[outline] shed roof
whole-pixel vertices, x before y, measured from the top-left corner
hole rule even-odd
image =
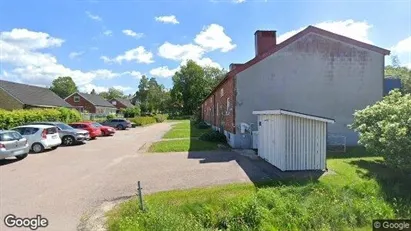
[[[283,114],[284,115],[288,115],[303,118],[313,120],[320,121],[328,123],[334,123],[335,121],[334,119],[313,115],[297,112],[291,111],[289,110],[279,109],[277,110],[271,110],[257,111],[253,111],[253,114],[256,115],[279,115]]]
[[[127,107],[134,107],[134,106],[129,99],[117,98],[113,99],[119,102]]]
[[[41,87],[24,84],[18,83],[2,80],[0,80],[0,86],[5,92],[25,105],[47,107],[73,107],[65,101],[52,91],[50,89]]]
[[[91,103],[95,106],[100,106],[105,107],[116,108],[113,105],[101,96],[96,94],[90,94],[77,92],[78,96],[79,95]]]
[[[230,78],[232,78],[237,74],[245,70],[268,57],[278,51],[290,44],[296,41],[302,37],[310,33],[315,33],[320,35],[326,37],[333,39],[366,49],[385,55],[389,55],[390,51],[386,49],[352,39],[332,32],[315,27],[310,25],[305,29],[269,49],[261,55],[257,56],[245,63],[240,65],[234,69],[228,72],[224,78],[220,82],[212,91],[203,101],[207,100],[215,91],[217,89],[226,81]]]

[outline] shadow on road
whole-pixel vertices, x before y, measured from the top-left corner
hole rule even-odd
[[[19,161],[21,160],[15,159],[4,159],[0,160],[0,166],[2,166],[14,163]]]

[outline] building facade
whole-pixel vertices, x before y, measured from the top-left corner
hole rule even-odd
[[[249,148],[253,145],[251,131],[257,130],[257,117],[251,113],[255,111],[281,109],[323,116],[334,119],[335,123],[328,126],[328,134],[332,137],[342,137],[347,145],[357,145],[358,135],[347,126],[352,123],[354,112],[374,103],[383,98],[384,72],[384,56],[390,54],[388,50],[367,44],[314,27],[309,27],[279,44],[276,43],[275,31],[259,31],[255,32],[256,50],[255,58],[244,64],[231,64],[229,72],[225,78],[207,98],[202,105],[203,118],[215,127],[222,127],[230,145],[239,148]],[[225,111],[224,124],[221,125],[218,113],[212,114],[220,107]],[[242,123],[248,124],[251,128],[247,133],[239,133]],[[221,95],[222,90],[225,94]]]
[[[115,114],[117,109],[111,103],[107,101],[102,97],[98,95],[82,93],[76,92],[66,98],[65,101],[81,112],[84,113],[90,113],[99,116],[105,116],[111,114]]]

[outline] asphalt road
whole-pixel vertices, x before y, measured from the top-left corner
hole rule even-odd
[[[205,186],[235,182],[250,182],[253,177],[264,177],[264,173],[259,171],[257,167],[247,162],[240,162],[235,158],[233,153],[223,153],[219,156],[208,153],[147,154],[139,151],[143,144],[160,139],[165,132],[170,129],[170,125],[165,123],[142,128],[136,128],[126,131],[119,131],[112,137],[102,137],[82,145],[69,147],[60,147],[56,150],[38,154],[31,154],[26,159],[14,162],[8,161],[0,161],[0,230],[28,230],[30,229],[8,228],[4,225],[3,219],[8,214],[13,214],[19,217],[33,217],[40,215],[48,219],[49,223],[48,228],[42,228],[37,230],[68,231],[76,230],[82,215],[91,209],[100,205],[105,202],[135,195],[138,180],[142,181],[143,193],[147,193],[175,189]]]

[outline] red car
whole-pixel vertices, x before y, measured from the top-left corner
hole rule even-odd
[[[102,136],[110,136],[115,134],[116,130],[112,127],[101,125],[100,123],[94,122],[89,122],[91,123],[96,127],[100,128],[101,132],[102,132]]]
[[[81,129],[86,130],[89,132],[91,140],[92,139],[96,139],[96,137],[101,136],[102,136],[102,132],[100,128],[95,126],[94,126],[92,122],[76,122],[78,123],[74,123],[68,124],[72,127],[77,129]]]

